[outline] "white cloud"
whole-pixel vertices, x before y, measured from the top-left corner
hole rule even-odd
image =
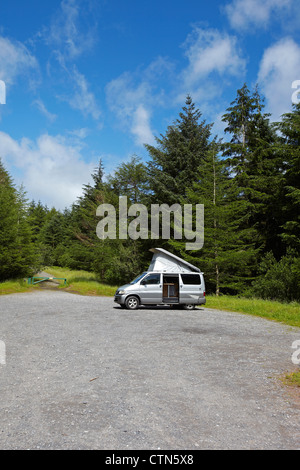
[[[294,80],[300,79],[300,46],[292,39],[288,38],[284,38],[265,50],[260,65],[258,76],[258,82],[263,91],[266,98],[267,104],[266,108],[271,113],[274,120],[278,120],[282,114],[291,110],[292,102],[291,97],[293,91],[291,87]]]
[[[150,125],[150,112],[144,108],[141,104],[136,110],[133,115],[132,125],[131,130],[135,137],[135,141],[137,145],[141,146],[145,144],[145,143],[150,144],[154,144],[154,139],[152,131]]]
[[[81,153],[82,149],[79,144],[60,136],[51,136],[47,134],[43,134],[35,141],[24,138],[19,141],[15,140],[6,133],[0,131],[0,154],[6,167],[12,176],[16,184],[24,184],[27,194],[30,199],[39,200],[50,207],[54,206],[58,209],[63,209],[71,205],[82,193],[82,187],[91,180],[91,174],[98,162],[86,163],[83,159]]]
[[[152,92],[152,88],[150,82],[142,79],[138,86],[135,82],[133,75],[126,72],[116,79],[112,80],[106,87],[108,105],[115,114],[124,129],[129,129],[130,133],[132,134],[137,145],[150,144],[154,143],[154,138],[150,123],[151,107],[155,99]]]
[[[187,47],[186,54],[189,60],[189,66],[185,73],[190,81],[196,81],[200,78],[204,77],[215,71],[222,75],[224,72],[234,75],[240,74],[241,68],[243,71],[246,62],[239,55],[236,38],[227,34],[223,34],[219,31],[215,29],[207,29],[195,28],[186,40],[185,45]]]
[[[68,132],[69,134],[70,135],[77,139],[84,139],[88,136],[90,131],[89,130],[88,128],[80,128]]]
[[[33,102],[34,107],[35,105],[39,111],[51,122],[55,121],[57,117],[57,115],[50,112],[48,110],[42,100],[38,99]]]
[[[0,79],[4,81],[8,86],[14,84],[16,80],[19,76],[25,76],[31,70],[38,70],[38,63],[36,59],[25,46],[21,43],[17,41],[11,41],[10,39],[0,36]]]
[[[184,53],[188,60],[187,66],[176,73],[174,63],[167,59],[160,57],[155,60],[145,69],[140,68],[133,72],[125,72],[115,79],[110,81],[106,88],[107,103],[110,109],[115,115],[125,131],[130,132],[137,145],[148,144],[155,144],[154,130],[151,125],[151,119],[155,109],[165,107],[167,100],[173,105],[184,102],[188,93],[191,95],[194,101],[202,101],[202,109],[208,103],[221,96],[225,86],[231,85],[231,80],[238,79],[245,74],[246,62],[239,49],[237,38],[214,29],[203,29],[196,26],[183,44]]]
[[[236,29],[246,29],[256,27],[267,27],[272,15],[284,12],[293,4],[294,0],[232,0],[234,1],[226,5],[224,9],[227,16],[232,27]]]
[[[65,98],[73,109],[78,109],[85,116],[91,115],[95,120],[98,120],[100,116],[100,111],[97,104],[95,96],[89,89],[89,85],[84,75],[79,72],[74,66],[73,71],[70,75],[71,75],[74,86],[74,93],[72,96]]]
[[[49,28],[44,31],[43,34],[47,43],[56,48],[58,53],[66,59],[71,59],[72,60],[78,57],[94,45],[95,37],[95,30],[90,26],[84,31],[82,30],[83,18],[85,13],[84,8],[80,9],[80,3],[76,0],[63,0],[57,13]]]
[[[195,27],[183,45],[188,62],[187,66],[182,72],[180,76],[180,86],[183,91],[180,96],[180,100],[189,93],[196,99],[212,100],[216,95],[221,94],[223,77],[229,78],[241,76],[245,73],[246,61],[241,55],[238,45],[237,38],[221,32],[215,29],[203,29],[199,27]]]
[[[62,69],[66,74],[65,83],[68,88],[67,94],[56,96],[69,104],[72,108],[80,111],[84,117],[90,116],[97,121],[101,115],[94,93],[90,90],[90,86],[84,74],[81,73],[74,64],[79,57],[91,50],[95,43],[96,34],[95,27],[86,22],[88,9],[86,3],[79,0],[62,0],[60,7],[51,23],[49,28],[44,28],[40,35],[51,49],[52,53],[60,67],[60,74]],[[57,73],[56,67],[51,65],[49,60],[47,67],[48,73]]]

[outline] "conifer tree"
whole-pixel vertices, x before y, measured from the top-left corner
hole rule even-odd
[[[31,274],[35,266],[36,258],[31,236],[31,231],[26,216],[26,203],[25,194],[22,187],[18,192],[14,186],[11,178],[0,160],[0,280],[5,280],[11,278],[19,278]]]
[[[185,105],[174,124],[169,126],[165,135],[161,135],[161,138],[156,138],[157,146],[145,145],[150,155],[151,159],[148,163],[148,175],[150,188],[153,193],[153,200],[157,203],[165,203],[170,205],[178,202],[180,197],[184,197],[188,188],[192,185],[196,178],[195,171],[201,162],[209,148],[209,141],[212,124],[206,124],[205,120],[200,121],[202,115],[200,111],[196,109],[191,97],[188,94]]]
[[[15,275],[14,261],[16,248],[15,242],[17,235],[17,222],[16,199],[15,189],[13,187],[11,178],[0,161],[0,280],[4,280]]]
[[[129,162],[122,163],[115,171],[113,174],[108,176],[108,183],[114,193],[120,196],[127,196],[130,203],[141,203],[146,201],[148,189],[147,174],[146,167],[138,156],[134,155],[131,158]]]
[[[276,144],[277,139],[274,128],[269,124],[269,115],[263,113],[264,104],[257,87],[251,94],[246,84],[237,91],[237,96],[222,118],[228,124],[224,132],[231,135],[231,141],[223,144],[224,155],[228,169],[232,177],[232,182],[235,186],[240,209],[243,205],[242,216],[240,220],[240,228],[249,232],[249,241],[252,240],[260,250],[278,249],[278,221],[279,213],[277,203],[281,177],[280,166]]]
[[[104,170],[101,158],[97,167],[92,174],[93,184],[87,184],[83,186],[83,194],[74,202],[70,211],[65,214],[66,220],[66,235],[68,242],[68,246],[62,259],[66,262],[69,267],[75,269],[82,269],[91,271],[95,258],[95,250],[99,240],[96,234],[96,228],[98,221],[96,217],[96,210],[98,205],[105,201],[106,186],[103,180]]]
[[[300,104],[294,104],[292,112],[284,114],[280,123],[277,124],[277,127],[281,133],[280,144],[280,151],[283,169],[281,203],[280,203],[282,218],[281,224],[283,231],[281,235],[285,245],[285,249],[291,248],[295,250],[298,256],[300,255]]]
[[[41,231],[43,227],[47,220],[47,217],[49,213],[49,209],[45,206],[39,200],[37,204],[34,200],[30,202],[27,212],[28,220],[31,227],[32,233],[32,240],[37,243],[40,241]]]
[[[221,293],[239,293],[249,281],[251,274],[249,267],[253,264],[254,251],[245,238],[243,230],[239,230],[238,223],[240,209],[237,199],[237,195],[229,174],[223,161],[220,157],[220,143],[215,140],[211,144],[211,148],[206,154],[196,171],[198,181],[188,190],[183,203],[204,204],[204,244],[201,250],[185,252],[185,245],[182,241],[172,240],[171,245],[175,247],[186,260],[199,267],[205,273],[206,287],[208,293],[213,293],[217,296]]]

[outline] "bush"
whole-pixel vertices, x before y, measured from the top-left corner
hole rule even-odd
[[[259,268],[260,275],[253,283],[253,294],[257,297],[264,299],[277,300],[285,302],[296,301],[300,301],[300,259],[295,257],[295,256],[291,251],[285,256],[283,256],[278,262],[271,251],[263,259]]]

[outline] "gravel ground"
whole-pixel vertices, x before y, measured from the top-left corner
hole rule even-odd
[[[279,381],[280,374],[296,369],[291,360],[293,341],[300,339],[300,330],[250,316],[201,308],[190,312],[164,308],[147,308],[131,311],[121,309],[111,298],[79,296],[60,291],[42,289],[31,293],[0,296],[0,339],[6,345],[6,364],[0,364],[0,449],[101,449],[105,450],[174,449],[300,449],[300,404]]]

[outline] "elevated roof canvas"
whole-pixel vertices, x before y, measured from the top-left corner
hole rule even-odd
[[[153,248],[148,251],[154,252],[148,271],[169,272],[179,273],[201,272],[201,270],[184,260],[161,248]]]

